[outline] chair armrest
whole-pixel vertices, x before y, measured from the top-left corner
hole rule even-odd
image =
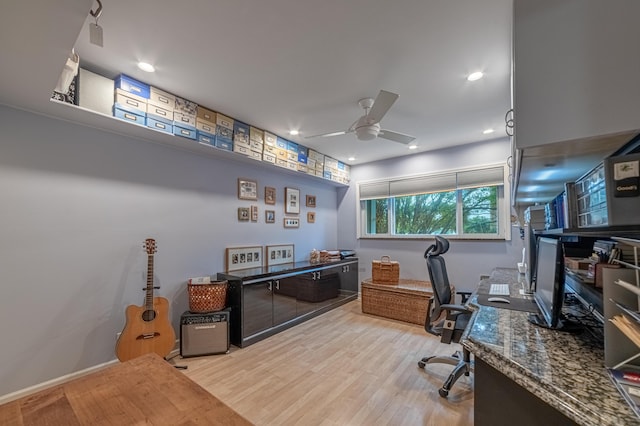
[[[467,302],[470,297],[472,293],[473,292],[465,292],[461,291],[456,293],[461,296],[461,303],[464,304]]]
[[[451,312],[469,313],[473,312],[470,309],[463,305],[455,304],[445,304],[441,305],[441,310],[445,310]]]

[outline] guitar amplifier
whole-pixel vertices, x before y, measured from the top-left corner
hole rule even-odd
[[[181,315],[180,340],[180,355],[183,357],[228,353],[230,348],[229,331],[229,322],[230,314],[229,309],[210,313],[194,313],[187,311]]]

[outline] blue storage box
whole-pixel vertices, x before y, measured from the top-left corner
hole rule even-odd
[[[223,140],[219,139],[221,138],[216,137],[215,146],[218,148],[230,151],[233,151],[233,143],[229,141]]]
[[[343,170],[344,172],[345,168],[345,164],[341,162],[338,162],[338,170]]]
[[[132,93],[142,97],[142,98],[149,99],[150,95],[150,87],[148,84],[141,82],[126,75],[120,74],[115,80],[115,88],[124,90],[124,91]]]
[[[330,171],[324,171],[323,173],[323,177],[326,179],[331,179],[332,175]]]
[[[180,125],[178,125],[174,123],[173,130],[173,134],[175,135],[194,140],[196,140],[196,132],[195,128],[186,128]]]
[[[234,121],[234,141],[239,142],[237,141],[243,142],[247,144],[249,143],[249,126],[246,124],[238,121]]]
[[[298,154],[298,158],[297,160],[298,162],[306,165],[308,162],[307,156],[303,154],[299,153]]]
[[[287,149],[288,151],[298,153],[298,144],[294,142],[288,141],[287,142]]]
[[[302,145],[298,145],[298,154],[302,155],[306,158],[308,155],[308,148]],[[306,161],[305,162],[306,164]]]
[[[276,140],[276,147],[286,150],[288,149],[288,141],[278,136]]]
[[[203,132],[199,130],[197,132],[197,138],[198,142],[210,145],[215,146],[216,135],[215,137],[215,135],[204,132]]]
[[[114,117],[137,124],[145,126],[146,122],[146,116],[138,114],[125,110],[118,108],[114,106]]]
[[[164,121],[155,119],[150,116],[147,116],[146,123],[147,127],[151,128],[155,130],[170,134],[173,134],[173,125]]]

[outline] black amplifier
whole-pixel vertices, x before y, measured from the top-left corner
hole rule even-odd
[[[180,337],[180,355],[183,357],[228,353],[230,345],[229,336],[229,322],[230,314],[229,309],[210,313],[193,313],[189,311],[184,312],[181,316]]]

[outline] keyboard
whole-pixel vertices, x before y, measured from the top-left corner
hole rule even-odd
[[[509,296],[510,294],[509,288],[509,284],[491,284],[490,291],[489,289],[489,294],[492,295]]]

